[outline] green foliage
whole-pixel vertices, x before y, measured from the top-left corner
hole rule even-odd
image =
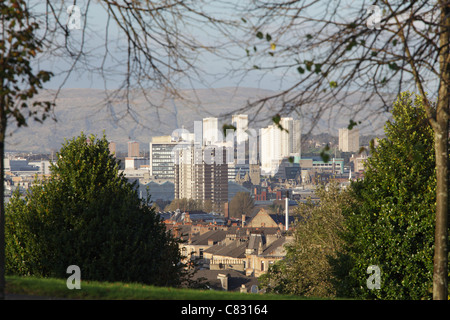
[[[331,158],[329,153],[330,149],[328,142],[327,145],[323,148],[325,149],[321,150],[320,155],[321,159],[326,163],[329,162],[330,158]]]
[[[272,265],[267,273],[259,278],[260,286],[270,292],[318,297],[335,297],[333,265],[329,262],[337,258],[344,244],[340,236],[343,231],[344,225],[343,208],[348,207],[351,200],[347,191],[340,189],[338,182],[331,182],[327,186],[319,185],[316,192],[320,199],[318,205],[311,202],[300,203],[296,210],[295,214],[300,218],[295,227],[294,241],[286,246],[286,258]]]
[[[276,114],[276,115],[272,117],[272,120],[275,125],[282,131],[288,132],[288,131],[285,127],[284,129],[281,123],[280,124],[281,118],[280,114]]]
[[[114,157],[110,155],[106,138],[98,139],[92,135],[88,138],[82,133],[79,137],[66,141],[57,156],[57,161],[51,165],[51,176],[45,183],[31,187],[23,200],[15,193],[6,209],[6,234],[7,262],[6,269],[8,274],[29,275],[48,277],[67,277],[66,270],[68,266],[74,264],[80,266],[82,279],[86,280],[138,282],[147,284],[176,286],[181,282],[181,268],[178,244],[166,230],[164,225],[156,215],[148,200],[143,202],[139,198],[135,189],[119,171],[119,164]]]
[[[434,142],[433,130],[428,123],[421,98],[408,93],[403,93],[393,106],[393,120],[388,122],[385,127],[386,138],[379,141],[379,147],[371,150],[372,156],[368,161],[364,180],[352,184],[352,192],[356,201],[352,208],[345,213],[347,229],[344,238],[347,244],[347,253],[341,256],[337,270],[342,278],[340,293],[346,296],[363,298],[404,299],[431,299],[433,264],[434,222],[436,197],[435,192],[436,184]],[[381,270],[381,290],[368,290],[366,283],[368,277],[367,268],[371,265],[378,265]]]
[[[235,126],[228,124],[224,124],[222,128],[223,133],[224,137],[226,137],[228,132],[226,131],[233,130],[234,133],[237,129]]]
[[[52,73],[43,70],[39,71],[34,70],[31,63],[32,59],[42,50],[43,43],[35,35],[40,25],[31,18],[26,2],[22,0],[10,0],[0,2],[0,11],[2,36],[0,40],[0,77],[2,80],[2,85],[0,89],[0,105],[2,113],[1,126],[2,124],[2,130],[6,130],[6,117],[13,118],[19,127],[27,125],[23,111],[27,111],[29,117],[39,122],[44,121],[54,103],[46,101],[44,102],[35,100],[30,106],[26,100],[33,98],[43,86],[44,83],[50,80]],[[37,117],[38,112],[42,113],[41,118]],[[3,141],[4,136],[0,137]]]
[[[358,125],[359,124],[361,124],[361,121],[358,122],[358,123],[354,121],[351,119],[350,119],[348,127],[347,125],[348,130],[352,130],[353,128],[354,127]]]
[[[41,70],[37,71],[32,66],[33,59],[42,51],[43,43],[36,35],[39,25],[31,15],[28,9],[28,2],[23,0],[9,0],[0,2],[0,28],[1,32],[0,43],[0,77],[1,81],[0,94],[0,158],[3,162],[7,124],[11,124],[11,120],[19,127],[27,125],[27,120],[25,116],[28,112],[28,117],[40,122],[45,120],[51,108],[54,104],[48,101],[38,101],[35,97],[39,89],[43,89],[43,84],[49,81],[53,73]],[[0,298],[4,298],[5,278],[5,225],[4,192],[3,187],[0,192],[0,294]],[[0,179],[3,184],[4,174],[3,167],[0,173]],[[35,101],[29,103],[30,98]],[[40,112],[42,117],[37,117]]]
[[[421,98],[404,92],[393,106],[392,120],[387,122],[385,128],[386,138],[379,141],[379,147],[371,146],[371,156],[367,161],[364,179],[353,183],[345,193],[338,193],[330,186],[327,192],[319,189],[320,204],[316,206],[311,203],[298,206],[302,221],[296,226],[295,241],[287,247],[286,258],[272,266],[267,274],[260,278],[261,286],[272,292],[319,296],[336,296],[369,299],[431,299],[432,290],[436,185],[434,141],[434,133],[428,122]],[[367,267],[377,265],[381,271],[381,289],[371,289],[367,288]]]

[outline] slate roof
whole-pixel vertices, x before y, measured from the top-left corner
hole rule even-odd
[[[228,274],[228,291],[239,291],[242,284],[244,284],[249,293],[252,285],[258,285],[258,280],[256,277],[252,277],[246,276],[240,272],[233,270],[199,270],[194,274],[193,280],[196,280],[200,278],[206,278],[205,282],[208,282],[209,287],[214,290],[222,290],[221,282],[217,278],[218,274]]]
[[[285,214],[269,214],[269,216],[276,222],[274,223],[285,225]],[[288,217],[289,225],[291,225],[296,222],[296,217],[289,215]]]
[[[258,249],[260,245],[261,244],[263,248],[266,242],[266,241],[265,237],[260,234],[251,234],[248,244],[248,249],[251,249],[258,250]]]
[[[204,253],[210,253],[217,256],[224,256],[232,258],[245,258],[245,250],[247,246],[247,242],[238,243],[237,241],[233,241],[233,242],[227,245],[215,245],[211,247],[204,251]]]
[[[235,240],[227,244],[217,244],[205,250],[204,253],[208,253],[217,256],[221,256],[240,259],[245,257],[246,249],[253,249],[257,253],[261,243],[263,250],[260,255],[268,257],[275,256],[280,256],[284,245],[287,241],[285,237],[282,237],[275,240],[268,245],[267,244],[267,240],[264,235],[258,234],[251,234],[248,241],[243,241]]]
[[[262,233],[267,234],[276,234],[280,229],[277,227],[243,227],[231,226],[233,227],[228,227],[228,234],[234,234],[243,236],[247,234],[247,230],[250,234]]]
[[[264,256],[268,257],[273,256],[279,256],[280,254],[276,252],[278,251],[279,253],[280,249],[283,249],[283,246],[286,242],[286,238],[282,237],[277,239],[267,246],[263,251],[261,255]]]
[[[222,230],[218,229],[220,230],[211,230],[203,234],[195,236],[191,239],[191,243],[189,244],[196,245],[208,245],[208,240],[213,240],[215,244],[216,243],[221,241],[225,239],[227,232],[227,231]]]

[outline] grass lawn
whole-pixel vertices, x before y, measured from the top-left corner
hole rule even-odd
[[[68,289],[66,285],[66,279],[8,276],[6,278],[6,292],[9,293],[51,297],[56,298],[81,299],[108,300],[304,300],[307,298],[296,296],[285,295],[263,294],[239,293],[208,290],[178,289],[172,288],[151,286],[134,283],[124,283],[116,282],[112,283],[91,281],[81,281],[81,289]]]

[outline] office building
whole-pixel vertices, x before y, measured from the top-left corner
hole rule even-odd
[[[300,120],[295,120],[292,118],[281,118],[279,123],[283,129],[281,129],[276,125],[269,125],[268,127],[260,129],[260,156],[261,170],[263,174],[272,176],[275,175],[282,160],[291,157],[301,157],[301,129]]]
[[[127,171],[131,169],[131,170],[135,170],[144,169],[148,170],[148,166],[149,160],[143,157],[126,157],[125,160],[125,168]]]
[[[165,179],[173,181],[174,177],[174,158],[173,150],[180,142],[176,141],[175,142],[171,136],[160,136],[156,137],[152,137],[152,141],[150,144],[149,153],[149,157],[150,175],[156,179]]]
[[[139,157],[139,143],[135,141],[132,141],[128,142],[128,156],[129,158],[134,157]]]
[[[192,144],[183,148],[178,148],[174,150],[175,160],[174,169],[175,199],[184,199],[182,198],[197,200],[211,200],[214,205],[218,208],[223,204],[228,201],[228,166],[226,162],[226,148],[222,147],[209,148],[208,146],[204,147],[197,144]]]
[[[248,128],[248,115],[244,114],[237,114],[232,116],[232,124],[236,129],[235,133],[236,137],[236,143],[239,144],[248,141],[248,136],[246,132],[247,132]]]
[[[280,149],[279,134],[274,125],[271,125],[266,128],[261,128],[259,138],[260,136],[260,152],[259,154],[261,166],[261,170],[263,175],[272,175],[276,170],[278,163],[279,158],[281,153],[279,149]]]
[[[301,120],[295,119],[293,120],[292,133],[292,146],[290,152],[291,152],[290,156],[298,157],[301,158]]]
[[[203,118],[202,124],[203,144],[206,145],[214,144],[218,142],[222,142],[223,140],[224,139],[220,139],[219,134],[220,134],[218,124],[218,119],[213,117],[208,117],[210,118]]]
[[[342,128],[340,129],[339,130],[339,150],[343,152],[359,152],[360,145],[359,144],[359,129],[355,128],[351,130],[347,128]]]

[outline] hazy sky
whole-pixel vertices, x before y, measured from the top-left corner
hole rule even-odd
[[[86,27],[87,31],[83,35],[83,30],[74,29],[70,31],[69,40],[74,49],[79,48],[80,43],[84,40],[84,50],[89,53],[90,57],[86,62],[82,59],[78,62],[76,70],[65,81],[64,88],[105,88],[105,80],[95,69],[103,64],[108,70],[108,80],[106,80],[106,87],[111,90],[123,84],[126,63],[127,45],[123,32],[119,30],[115,22],[110,21],[109,28],[106,27],[108,22],[106,11],[97,1],[91,1],[83,0],[76,2],[82,15],[80,25],[82,29]],[[191,80],[184,79],[179,83],[180,87],[188,88],[219,87],[232,87],[236,86],[253,87],[276,90],[290,81],[290,74],[275,70],[268,73],[253,70],[249,73],[235,72],[231,74],[230,70],[237,70],[245,64],[247,68],[252,69],[252,64],[246,54],[245,48],[229,47],[222,54],[223,58],[213,54],[204,53],[195,57],[194,64],[199,71],[202,82],[197,81],[197,76],[193,76]],[[47,88],[58,88],[65,79],[65,74],[61,72],[70,68],[72,61],[65,56],[40,59],[40,68],[54,72],[55,74],[50,83],[46,84]],[[197,25],[191,24],[189,28],[180,30],[196,37],[201,44],[215,44],[229,41],[215,30],[209,28],[207,22]],[[211,1],[210,9],[202,6],[202,10],[210,10],[215,17],[228,16],[240,21],[240,16],[231,14],[231,10],[235,4],[233,0],[219,6],[217,2]],[[60,21],[69,21],[69,15],[65,9],[74,2],[66,0],[60,8]],[[108,33],[108,46],[109,56],[104,60],[106,36],[106,29]],[[254,35],[242,34],[242,38],[249,37],[257,40]],[[41,10],[45,7],[37,5],[34,9]]]

